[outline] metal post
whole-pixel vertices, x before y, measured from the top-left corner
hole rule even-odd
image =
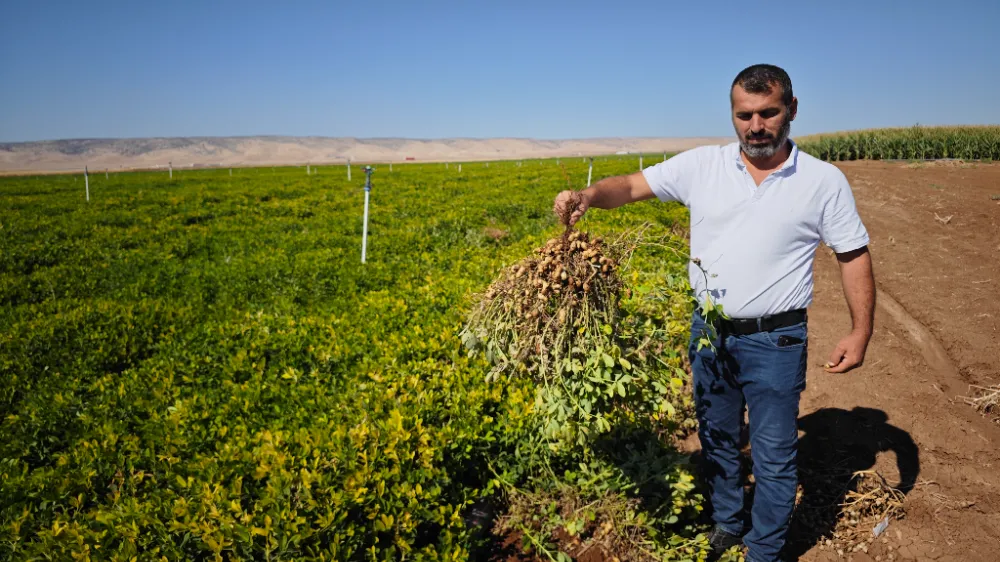
[[[644,154],[640,153],[639,158],[639,170],[641,171],[643,168],[643,155]]]
[[[106,178],[107,180],[109,176],[108,175],[108,170],[106,167]]]
[[[89,201],[89,176],[87,167],[85,165],[85,183],[86,201],[90,202]]]
[[[308,163],[307,165],[307,175],[311,175],[310,169],[310,165]]]
[[[592,156],[589,160],[588,178],[587,182],[587,186],[588,188],[591,184],[593,167],[593,160]]]
[[[392,172],[392,164],[390,161],[389,167],[389,171]]]
[[[169,172],[169,176],[171,180],[172,178],[172,162],[168,162]]]
[[[348,181],[351,181],[351,172],[350,159],[348,159],[347,162],[347,177]]]
[[[458,172],[460,173],[462,170],[462,166],[460,163],[458,166]]]
[[[230,168],[229,171],[229,176],[232,177],[232,168]]]
[[[364,211],[363,226],[363,234],[361,258],[361,263],[366,264],[367,231],[369,208],[369,203],[371,187],[371,175],[373,170],[370,166],[366,166],[364,170],[366,174]]]
[[[666,156],[666,152],[663,152],[663,161],[665,162],[667,158]]]

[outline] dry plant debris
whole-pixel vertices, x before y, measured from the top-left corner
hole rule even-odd
[[[843,501],[839,505],[836,521],[829,535],[820,539],[819,545],[821,550],[834,550],[840,555],[853,552],[866,552],[877,538],[874,529],[885,520],[892,521],[902,519],[905,515],[903,492],[890,486],[882,475],[873,470],[863,470],[853,474]]]
[[[589,336],[600,334],[615,326],[619,319],[618,301],[623,285],[618,274],[620,264],[627,261],[636,247],[641,234],[623,235],[612,242],[569,227],[569,215],[574,205],[568,205],[560,219],[566,228],[561,236],[549,240],[532,254],[504,270],[479,299],[471,313],[463,338],[470,349],[483,347],[488,360],[495,366],[490,376],[529,374],[538,382],[548,382],[549,375],[560,369],[555,362],[571,357],[575,349],[584,349]]]
[[[995,422],[1000,423],[1000,384],[990,386],[985,386],[973,385],[971,388],[975,391],[973,396],[964,397],[964,401],[968,404],[972,406],[978,411],[985,415],[991,416]]]

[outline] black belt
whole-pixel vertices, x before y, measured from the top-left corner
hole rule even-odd
[[[758,318],[743,318],[721,319],[720,328],[723,333],[739,335],[748,335],[760,332],[769,332],[780,328],[787,327],[806,322],[807,316],[805,309],[799,309],[777,314]]]

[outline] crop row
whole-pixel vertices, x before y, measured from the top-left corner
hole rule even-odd
[[[830,161],[863,160],[892,160],[952,159],[973,160],[1000,160],[1000,126],[928,127],[915,126],[908,128],[875,129],[824,135],[814,135],[803,138],[797,142],[803,150],[823,160]]]

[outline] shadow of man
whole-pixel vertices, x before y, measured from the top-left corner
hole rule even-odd
[[[907,494],[914,487],[920,468],[918,447],[907,432],[888,423],[888,415],[883,411],[871,408],[857,407],[849,411],[837,408],[823,408],[800,418],[798,424],[801,433],[798,456],[799,478],[802,495],[792,519],[786,550],[786,559],[796,560],[835,528],[841,505],[854,482],[851,478],[856,472],[873,468],[879,453],[890,451],[895,454],[900,480],[890,485]]]

